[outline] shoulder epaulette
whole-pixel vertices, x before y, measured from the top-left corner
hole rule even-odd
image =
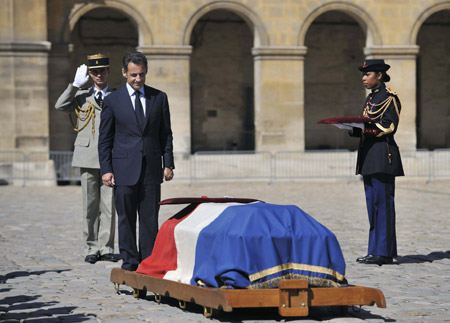
[[[394,91],[387,87],[386,86],[386,90],[390,95],[397,96],[398,94],[398,93]]]

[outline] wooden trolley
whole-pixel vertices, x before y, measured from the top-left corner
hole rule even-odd
[[[134,297],[144,298],[147,292],[154,292],[156,302],[161,302],[161,296],[168,296],[178,300],[180,308],[185,308],[187,301],[204,307],[204,317],[211,317],[214,310],[222,310],[229,313],[235,308],[255,308],[270,307],[277,308],[280,315],[285,317],[298,316],[308,316],[310,307],[365,305],[371,306],[376,305],[381,308],[386,308],[386,303],[382,291],[377,289],[359,286],[337,287],[309,287],[306,280],[285,280],[280,282],[278,288],[268,289],[221,289],[195,286],[128,271],[115,267],[111,272],[110,278],[118,291],[120,285],[126,285],[132,288]]]

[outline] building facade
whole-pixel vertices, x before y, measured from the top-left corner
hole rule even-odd
[[[0,150],[45,151],[71,150],[75,134],[68,116],[53,109],[57,98],[74,76],[77,66],[86,62],[86,55],[101,52],[109,52],[111,59],[111,85],[117,88],[125,83],[121,75],[121,57],[127,52],[136,49],[145,53],[149,61],[147,84],[168,93],[174,136],[174,151],[187,153],[218,150],[295,151],[318,149],[356,149],[356,143],[347,134],[315,122],[326,117],[360,115],[365,94],[357,67],[367,58],[384,58],[391,66],[389,87],[399,94],[402,104],[401,120],[396,139],[403,150],[450,148],[450,80],[450,1],[444,0],[147,0],[0,0],[0,59],[2,88],[0,92]]]

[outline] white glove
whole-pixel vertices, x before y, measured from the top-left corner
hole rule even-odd
[[[344,124],[349,126],[351,127],[360,128],[362,130],[366,129],[365,128],[365,124],[363,123],[344,123]]]
[[[337,127],[337,128],[351,131],[354,128],[350,125],[345,123],[340,123],[338,124],[332,124],[332,125]]]
[[[84,63],[77,68],[77,69],[73,83],[72,83],[74,87],[80,88],[89,81],[89,77],[87,74],[87,67]]]
[[[364,123],[343,123],[341,124],[332,124],[335,126],[339,128],[339,129],[343,129],[351,131],[354,129],[352,128],[359,128],[363,130],[364,130]]]

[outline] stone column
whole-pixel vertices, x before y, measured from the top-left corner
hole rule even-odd
[[[46,40],[47,30],[46,0],[24,0],[6,1],[1,1],[0,20],[0,81],[2,85],[0,92],[0,150],[43,151],[48,151],[48,106],[47,73],[48,53],[50,49],[50,43]]]
[[[387,87],[398,93],[402,106],[398,131],[395,136],[396,141],[401,150],[415,150],[417,146],[416,115],[416,85],[417,83],[416,58],[419,52],[419,47],[415,45],[406,46],[380,46],[368,47],[363,50],[367,59],[385,59],[385,62],[391,66],[388,73],[391,77],[391,81],[387,83]]]
[[[286,150],[304,150],[305,146],[304,105],[304,58],[308,48],[301,46],[291,47],[257,47],[252,50],[254,56],[255,72],[255,141],[256,150],[274,152]]]
[[[170,107],[172,127],[174,138],[174,152],[181,153],[190,153],[191,149],[191,132],[190,109],[190,57],[192,50],[192,46],[141,46],[136,49],[145,54],[148,60],[149,68],[146,81],[147,85],[154,87],[167,93]]]
[[[49,75],[49,110],[50,150],[53,151],[69,151],[73,150],[73,144],[77,133],[73,129],[69,114],[67,113],[56,110],[54,106],[57,100],[62,93],[73,80],[76,70],[71,70],[70,57],[70,45],[66,43],[54,43],[49,54],[48,76]]]
[[[2,102],[0,109],[0,150],[43,151],[48,151],[49,145],[48,100],[48,78],[47,74],[48,54],[50,47],[50,43],[46,41],[35,41],[14,40],[0,42],[0,81],[2,85],[0,97]]]

